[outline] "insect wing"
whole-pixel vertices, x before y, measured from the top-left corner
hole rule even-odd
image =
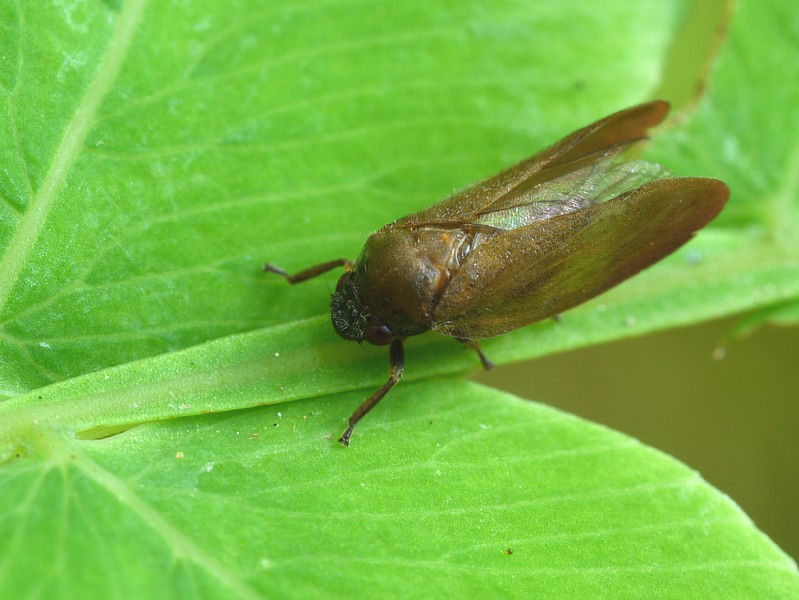
[[[614,286],[671,253],[686,242],[721,210],[729,195],[729,189],[722,181],[700,178],[672,178],[653,181],[601,204],[497,234],[476,247],[452,279],[434,311],[434,330],[459,338],[476,339],[495,336],[530,323],[556,315],[593,297]]]
[[[557,178],[531,189],[520,186],[501,200],[474,218],[474,224],[490,226],[495,229],[509,230],[585,208],[593,204],[603,202],[639,187],[653,180],[669,175],[668,171],[660,165],[644,161],[629,161],[625,162],[605,162],[583,166],[575,166],[575,170],[561,175]]]
[[[648,129],[660,123],[668,112],[669,104],[663,101],[654,101],[615,113],[573,133],[545,150],[487,179],[461,191],[429,208],[406,217],[394,223],[394,227],[409,228],[427,226],[478,224],[478,215],[492,211],[493,206],[506,210],[515,205],[532,202],[527,192],[546,182],[611,159],[632,144],[645,138]]]

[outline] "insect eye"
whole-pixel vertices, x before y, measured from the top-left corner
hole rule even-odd
[[[339,279],[336,285],[336,292],[339,293],[341,292],[345,284],[349,281],[352,272],[345,272]]]
[[[394,337],[390,330],[385,325],[376,325],[368,328],[364,334],[364,339],[371,344],[376,345],[387,345],[393,341]]]

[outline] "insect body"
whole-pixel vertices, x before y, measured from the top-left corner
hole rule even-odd
[[[476,342],[556,315],[603,292],[673,252],[720,212],[730,193],[724,182],[703,178],[673,178],[659,165],[642,161],[614,161],[625,150],[644,139],[649,128],[661,122],[668,111],[668,103],[655,100],[609,116],[570,135],[544,151],[429,208],[396,221],[371,234],[355,263],[344,259],[330,261],[292,275],[269,263],[263,267],[295,284],[340,266],[346,267],[331,300],[331,319],[337,334],[347,339],[390,347],[391,367],[388,381],[353,413],[339,442],[348,446],[355,425],[401,378],[404,366],[403,339],[431,330],[448,335],[476,349],[486,369],[491,366]]]

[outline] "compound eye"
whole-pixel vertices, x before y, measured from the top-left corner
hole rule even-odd
[[[341,292],[344,286],[349,280],[351,276],[351,272],[347,271],[339,279],[336,285],[336,292],[339,293]]]
[[[371,344],[380,346],[381,345],[387,345],[393,341],[394,337],[390,330],[385,325],[376,325],[368,328],[365,332],[364,339]]]

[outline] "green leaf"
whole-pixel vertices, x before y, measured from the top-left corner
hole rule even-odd
[[[11,514],[18,523],[13,536],[5,539],[4,591],[30,588],[29,572],[39,572],[35,592],[75,597],[90,589],[93,597],[315,597],[319,595],[369,597],[498,595],[637,598],[642,597],[707,598],[727,589],[726,597],[788,597],[797,587],[793,564],[753,527],[737,507],[682,465],[623,436],[543,407],[463,381],[401,385],[378,419],[365,421],[358,444],[344,450],[328,436],[343,426],[342,408],[359,403],[360,393],[142,426],[106,440],[77,442],[57,433],[43,434],[41,462],[19,461],[7,466],[2,489],[21,500]]]
[[[575,128],[676,84],[663,76],[690,7],[682,3],[535,5],[511,2],[377,3],[33,1],[0,6],[0,132],[0,394],[0,596],[156,597],[456,596],[746,598],[788,597],[799,592],[796,566],[727,499],[684,466],[619,434],[458,379],[478,365],[456,342],[430,335],[408,341],[406,380],[360,425],[349,451],[334,443],[354,406],[386,379],[385,352],[337,339],[324,313],[335,274],[295,287],[259,271],[264,259],[293,271],[326,259],[355,256],[369,232],[535,151]],[[799,295],[799,238],[797,194],[796,87],[791,85],[799,24],[793,10],[774,2],[741,2],[704,95],[692,115],[680,114],[647,151],[679,174],[720,177],[734,189],[728,209],[684,250],[601,298],[564,315],[563,323],[541,323],[483,344],[493,361],[517,360],[726,314],[795,303]]]

